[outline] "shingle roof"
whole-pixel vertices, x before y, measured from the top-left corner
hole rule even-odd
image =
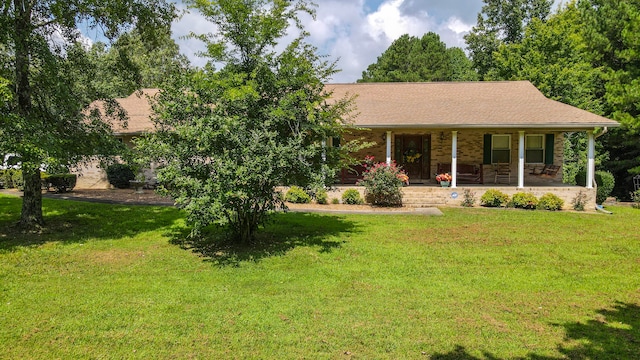
[[[585,130],[597,127],[618,127],[619,123],[601,116],[547,98],[528,81],[511,81],[507,82],[456,82],[424,83],[382,83],[328,84],[326,89],[334,91],[334,99],[347,95],[356,95],[357,116],[354,124],[361,127],[380,128],[475,128],[498,129],[503,128],[522,129],[543,128],[565,130]],[[153,124],[150,118],[151,110],[147,97],[157,95],[159,89],[144,89],[141,96],[138,91],[126,98],[117,100],[129,115],[128,126],[125,130],[117,124],[114,130],[118,134],[136,134],[153,130]]]
[[[152,112],[148,97],[153,97],[161,90],[157,89],[142,89],[141,91],[137,91],[125,98],[115,99],[127,113],[127,126],[125,129],[120,122],[115,122],[113,125],[113,130],[116,135],[122,135],[126,134],[131,135],[139,134],[154,130],[154,125],[151,119]],[[102,105],[100,101],[96,101],[91,106],[97,106],[102,109]]]
[[[619,127],[617,122],[571,106],[547,98],[528,81],[506,81],[504,82],[456,82],[424,83],[367,83],[326,85],[334,91],[334,97],[339,97],[349,94],[358,94],[356,101],[359,114],[355,120],[355,124],[362,127],[383,127],[387,128],[404,127],[435,128],[554,128],[570,130],[589,129],[596,127]]]

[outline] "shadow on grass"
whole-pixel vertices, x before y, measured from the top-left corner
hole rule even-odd
[[[561,324],[556,325],[565,328],[565,341],[568,345],[560,344],[557,349],[564,356],[558,357],[544,356],[531,354],[519,359],[526,360],[590,359],[640,359],[640,306],[634,304],[617,302],[612,308],[598,310],[593,318],[585,323],[580,322]],[[463,346],[457,346],[454,350],[448,353],[438,353],[431,356],[431,360],[476,360],[485,359],[496,360],[500,358],[485,352],[481,358],[471,355]]]
[[[241,244],[225,239],[224,234],[221,230],[215,229],[196,239],[189,239],[189,230],[185,228],[173,228],[169,235],[172,243],[199,254],[207,261],[222,267],[230,266],[235,267],[246,261],[256,262],[265,258],[282,255],[297,247],[306,246],[317,248],[319,252],[329,252],[346,242],[345,238],[351,233],[358,231],[354,223],[339,216],[291,212],[275,214],[271,222],[257,233],[255,241],[249,244]]]
[[[134,205],[115,205],[68,200],[43,199],[43,210],[45,225],[39,230],[26,232],[16,226],[19,220],[22,201],[18,197],[0,196],[0,251],[12,251],[19,247],[32,246],[54,241],[66,243],[81,242],[91,239],[116,239],[124,237],[132,237],[142,233],[175,226],[176,222],[183,217],[179,210],[172,207]]]

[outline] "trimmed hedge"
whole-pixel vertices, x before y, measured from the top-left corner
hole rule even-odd
[[[561,210],[564,204],[564,201],[556,195],[551,193],[547,193],[540,197],[537,207],[540,209],[548,210],[552,211]]]
[[[480,201],[482,206],[489,207],[500,207],[507,204],[509,201],[509,196],[501,191],[493,189],[489,189],[481,196]]]
[[[43,182],[47,185],[47,189],[52,188],[57,192],[62,193],[72,191],[76,184],[77,180],[77,174],[47,174],[42,177]]]
[[[538,204],[538,200],[536,196],[531,193],[519,192],[513,195],[509,204],[511,207],[531,210],[536,209]]]
[[[364,202],[358,190],[354,189],[348,189],[343,193],[342,198],[342,204],[359,205],[364,203]]]
[[[303,189],[297,186],[292,186],[287,192],[285,196],[285,200],[288,202],[295,203],[310,203],[311,199],[310,195],[306,193]]]
[[[596,199],[596,204],[602,204],[611,193],[615,185],[615,178],[613,174],[607,171],[597,170],[594,175],[597,186]],[[585,186],[586,182],[586,170],[582,169],[576,175],[575,180],[577,185],[581,186]]]
[[[130,165],[116,163],[108,166],[106,170],[107,178],[110,184],[117,188],[121,189],[130,188],[130,181],[135,179],[135,175]]]

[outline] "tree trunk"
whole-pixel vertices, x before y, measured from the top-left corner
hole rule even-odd
[[[31,169],[23,168],[24,189],[21,218],[19,224],[20,227],[27,229],[33,229],[43,225],[44,224],[42,210],[42,197],[40,171],[39,169]]]
[[[32,114],[32,96],[29,77],[30,67],[30,38],[32,30],[31,19],[31,3],[26,3],[21,0],[14,0],[15,11],[16,13],[14,22],[15,32],[15,63],[16,91],[18,106],[18,113],[23,119],[29,121]],[[19,154],[22,158],[22,167],[24,183],[23,205],[19,226],[28,229],[33,229],[43,224],[42,207],[42,200],[40,170],[34,164],[29,164],[29,160],[27,154]]]

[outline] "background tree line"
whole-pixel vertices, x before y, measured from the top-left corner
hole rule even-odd
[[[636,1],[596,0],[577,0],[564,5],[552,12],[553,0],[483,0],[485,4],[478,16],[477,24],[465,37],[469,58],[458,48],[447,49],[436,34],[429,33],[420,38],[405,35],[395,41],[363,74],[359,82],[390,81],[529,80],[549,98],[616,120],[622,124],[621,128],[610,129],[600,138],[597,165],[601,169],[611,171],[617,180],[613,195],[628,199],[633,176],[640,174],[640,144],[637,140],[640,132],[640,51],[640,3]],[[586,141],[584,133],[570,133],[566,136],[564,173],[566,182],[574,181],[575,174],[586,165]]]

